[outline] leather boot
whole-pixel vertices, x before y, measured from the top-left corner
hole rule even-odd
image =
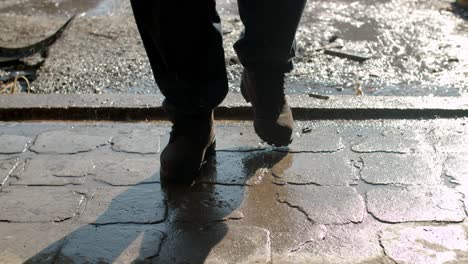
[[[254,116],[254,127],[255,131],[259,137],[270,145],[281,146],[286,146],[290,144],[292,140],[292,135],[294,124],[292,113],[284,93],[284,73],[265,73],[253,72],[245,69],[242,75],[241,88],[241,93],[247,102],[251,102]]]
[[[164,102],[163,106],[169,116],[169,118],[173,124],[169,142],[161,154],[160,159],[161,164],[160,175],[162,182],[170,182],[190,184],[199,174],[201,168],[209,156],[215,154],[215,137],[213,111],[202,111],[201,113],[191,114],[176,112],[169,103]]]

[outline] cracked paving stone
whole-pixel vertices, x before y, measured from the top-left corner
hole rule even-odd
[[[14,154],[23,153],[27,148],[29,143],[31,143],[31,139],[27,137],[15,135],[11,135],[3,134],[4,135],[0,135],[0,154]]]
[[[362,179],[368,183],[379,184],[428,185],[435,185],[441,182],[442,167],[441,162],[437,161],[435,157],[431,154],[419,155],[407,155],[383,153],[374,153],[372,154],[364,154],[362,157],[364,164],[361,174]]]
[[[242,219],[244,217],[242,213],[236,210],[242,200],[243,187],[235,186],[226,186],[216,185],[214,186],[207,186],[202,190],[187,190],[184,188],[174,188],[174,190],[166,191],[168,195],[169,218],[170,222],[183,222],[198,223],[202,224],[219,221]]]
[[[114,225],[100,226],[86,225],[76,230],[65,238],[66,242],[56,257],[56,263],[139,263],[147,261],[156,256],[159,255],[162,242],[166,235],[151,225]]]
[[[58,222],[69,219],[79,212],[85,199],[84,195],[75,192],[64,188],[54,187],[11,187],[0,191],[0,221],[17,222]]]
[[[0,263],[10,264],[23,263],[54,263],[53,259],[61,247],[65,243],[62,239],[64,235],[69,233],[73,228],[72,226],[52,223],[0,223]]]
[[[278,183],[305,184],[310,184],[342,186],[350,184],[358,179],[357,173],[355,173],[350,161],[340,154],[319,154],[301,153],[299,154],[289,154],[282,160],[274,165],[272,169],[272,173]]]
[[[367,219],[363,223],[357,224],[350,224],[335,226],[330,226],[324,238],[318,239],[313,239],[305,242],[285,252],[273,252],[273,263],[290,264],[323,264],[327,263],[332,264],[366,263],[393,264],[395,263],[385,257],[379,244],[377,233],[382,228],[382,224],[374,220]]]
[[[149,224],[162,222],[166,217],[166,207],[160,184],[145,184],[131,187],[112,187],[96,189],[90,196],[86,205],[86,209],[79,220],[82,222],[100,224],[125,223],[132,223]]]
[[[245,185],[252,186],[260,183],[270,172],[271,167],[275,164],[281,163],[286,159],[288,154],[283,152],[269,151],[254,151],[252,152],[218,152],[213,161],[208,162],[202,171],[200,178],[198,181],[204,183],[214,183],[226,185]]]
[[[24,161],[24,171],[16,175],[17,180],[11,183],[11,185],[27,185],[31,186],[38,185],[61,186],[69,184],[77,185],[82,184],[87,176],[93,173],[95,165],[92,160],[83,157],[75,156],[57,156],[41,155]]]
[[[257,263],[270,263],[271,259],[271,255],[269,231],[265,229],[253,226],[239,226],[219,224],[215,224],[201,228],[189,228],[177,231],[174,234],[168,233],[168,238],[163,245],[160,256],[155,259],[155,263],[205,263],[209,264],[240,263],[250,264]]]
[[[122,135],[116,136],[113,140],[112,145],[112,149],[115,151],[130,153],[147,154],[155,154],[160,152],[160,138],[164,132],[157,130],[145,131],[147,130],[133,130],[130,134],[126,135]]]
[[[296,185],[286,185],[284,190],[279,193],[279,201],[287,204],[298,209],[307,215],[308,219],[317,224],[341,224],[362,222],[365,212],[365,208],[363,199],[354,188],[337,186],[326,186]]]
[[[396,225],[383,230],[380,236],[381,243],[387,255],[398,263],[424,264],[429,263],[439,264],[446,263],[468,263],[468,236],[467,231],[460,225],[436,226],[402,226]]]
[[[458,134],[444,135],[443,138],[438,141],[436,145],[436,149],[438,152],[455,153],[468,153],[468,135],[463,133],[456,133]]]
[[[318,153],[327,152],[336,152],[342,150],[345,146],[342,141],[342,138],[339,133],[335,130],[328,131],[321,129],[316,129],[318,130],[313,130],[309,133],[301,135],[299,138],[295,138],[290,146],[290,152],[314,152]]]
[[[405,188],[398,187],[375,189],[367,192],[367,199],[368,211],[378,219],[385,222],[395,223],[423,221],[436,221],[459,222],[463,221],[465,217],[465,212],[463,211],[462,196],[460,193],[446,187],[438,186],[427,187],[419,186],[409,186]]]
[[[453,155],[448,157],[444,165],[444,174],[452,178],[453,178],[453,183],[461,184],[464,185],[468,185],[468,156],[460,156],[458,155],[456,156]]]
[[[108,144],[111,136],[106,136],[87,134],[86,132],[70,131],[51,131],[39,135],[33,145],[30,149],[37,153],[62,154],[74,154],[82,152],[88,152],[101,146]]]
[[[384,152],[387,153],[396,153],[405,154],[414,152],[418,152],[431,150],[431,146],[423,141],[420,135],[412,132],[406,131],[385,131],[379,135],[371,136],[367,137],[360,142],[353,145],[351,148],[354,152],[363,153]]]
[[[0,161],[0,186],[3,186],[7,181],[10,176],[18,165],[19,161],[18,158],[9,158],[11,159],[1,160]]]
[[[126,186],[144,183],[152,183],[159,182],[159,171],[160,167],[159,159],[154,157],[143,157],[131,158],[111,157],[108,156],[105,158],[95,160],[96,168],[94,176],[96,180],[101,181],[114,186]]]

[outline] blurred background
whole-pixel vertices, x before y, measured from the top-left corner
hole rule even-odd
[[[307,5],[297,36],[298,53],[295,62],[296,68],[288,75],[287,94],[315,93],[330,95],[354,95],[358,86],[366,96],[468,96],[468,11],[450,0],[310,0]],[[13,48],[29,45],[41,40],[52,34],[73,14],[79,14],[60,40],[50,49],[48,58],[33,56],[14,62],[0,63],[0,82],[9,83],[16,76],[26,76],[31,83],[31,93],[110,93],[155,94],[159,93],[152,76],[150,67],[136,28],[128,0],[0,0],[0,47]],[[238,16],[236,0],[217,0],[218,10],[222,16],[227,65],[231,91],[238,92],[241,67],[232,47],[242,29],[242,24]]]

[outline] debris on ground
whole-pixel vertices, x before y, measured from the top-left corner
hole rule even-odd
[[[364,95],[364,93],[362,89],[361,84],[360,82],[357,82],[355,88],[355,95],[360,96]]]
[[[22,80],[26,83],[27,89],[27,91],[28,95],[31,91],[30,83],[27,77],[23,76],[16,76],[13,80],[5,82],[0,81],[0,94],[14,94],[19,92],[22,90],[21,87],[20,80]]]
[[[62,27],[51,36],[39,42],[25,47],[17,48],[8,48],[0,47],[0,62],[7,62],[14,61],[37,54],[41,54],[42,57],[47,57],[49,48],[61,37],[72,21],[76,16],[72,16]]]
[[[310,133],[312,130],[313,129],[309,127],[305,127],[302,129],[302,133],[306,134],[304,133]]]
[[[330,97],[326,95],[323,95],[312,93],[307,94],[309,95],[309,97],[315,98],[317,99],[328,100]]]
[[[358,52],[347,51],[341,50],[334,48],[326,48],[324,51],[325,54],[348,59],[359,62],[363,62],[371,58],[372,57],[371,55],[356,53]]]

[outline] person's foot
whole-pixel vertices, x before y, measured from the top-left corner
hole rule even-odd
[[[208,156],[215,154],[215,139],[213,111],[206,111],[202,113],[193,114],[179,113],[174,110],[166,101],[164,107],[168,114],[173,124],[169,142],[161,154],[160,160],[161,164],[160,175],[162,182],[184,183],[189,184],[200,174],[200,170]]]
[[[290,144],[292,140],[292,135],[294,124],[292,113],[284,93],[284,73],[261,73],[253,72],[245,69],[242,75],[241,88],[242,94],[246,101],[252,103],[254,118],[254,127],[255,131],[260,138],[269,144],[277,146],[285,146]]]

